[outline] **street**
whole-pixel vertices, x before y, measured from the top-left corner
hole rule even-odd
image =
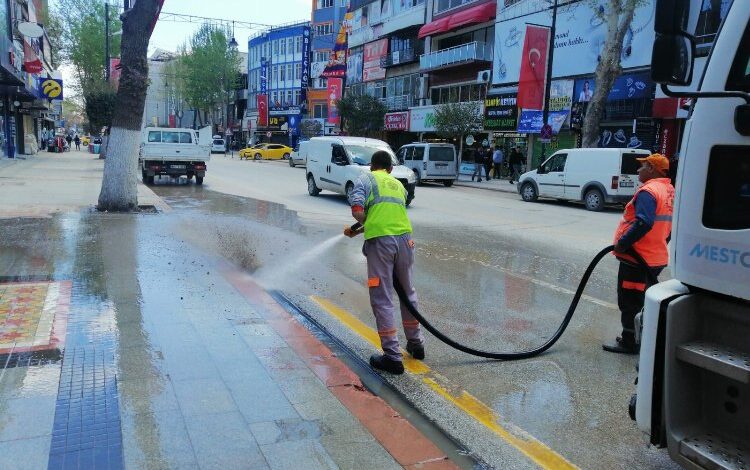
[[[634,389],[636,358],[605,353],[599,345],[619,333],[619,317],[615,295],[616,263],[608,258],[596,271],[567,333],[548,353],[530,360],[503,363],[478,359],[453,350],[429,336],[427,347],[427,371],[415,368],[403,378],[385,377],[425,414],[488,463],[499,468],[515,468],[555,461],[585,468],[671,467],[664,455],[650,448],[627,414],[627,404]],[[578,205],[553,202],[525,203],[515,194],[455,186],[427,185],[417,188],[417,196],[408,213],[414,225],[417,256],[415,275],[421,310],[442,331],[460,341],[484,350],[516,351],[539,344],[558,327],[586,264],[597,251],[611,243],[611,234],[621,214],[617,207],[595,214]],[[339,240],[332,248],[311,258],[304,256],[352,222],[344,197],[324,193],[315,199],[306,193],[304,168],[289,168],[285,162],[250,162],[217,155],[211,161],[204,187],[160,181],[152,189],[173,208],[177,233],[208,252],[216,252],[254,275],[265,288],[282,292],[365,359],[376,349],[366,338],[375,330],[366,287],[365,260],[360,251],[361,240]],[[475,405],[486,407],[489,418],[459,400],[466,396],[475,397]],[[485,425],[481,418],[489,419],[499,427]],[[435,400],[429,389],[446,399]]]

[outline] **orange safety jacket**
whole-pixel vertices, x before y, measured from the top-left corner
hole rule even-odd
[[[656,214],[653,226],[642,238],[633,244],[633,248],[644,260],[651,267],[659,267],[668,265],[669,258],[667,240],[671,232],[675,188],[672,185],[669,178],[656,178],[648,181],[637,190],[630,202],[626,205],[623,217],[615,233],[614,241],[615,245],[636,221],[636,212],[634,202],[640,191],[646,191],[652,195],[656,201]],[[637,263],[633,257],[624,253],[616,253],[615,256],[622,260],[632,263]]]

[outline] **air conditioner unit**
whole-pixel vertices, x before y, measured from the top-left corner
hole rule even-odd
[[[478,72],[476,83],[487,83],[490,81],[491,75],[491,70],[485,70]]]

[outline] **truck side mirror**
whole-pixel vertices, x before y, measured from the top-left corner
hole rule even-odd
[[[738,133],[743,136],[750,136],[750,105],[744,104],[745,105],[740,105],[735,109],[734,122],[735,128]]]
[[[691,84],[696,48],[694,39],[686,34],[679,33],[677,34],[656,34],[652,55],[651,75],[654,82],[671,85],[683,86]]]
[[[655,18],[654,29],[656,33],[661,34],[674,35],[686,32],[687,24],[689,16],[690,2],[683,0],[657,0],[655,8]]]

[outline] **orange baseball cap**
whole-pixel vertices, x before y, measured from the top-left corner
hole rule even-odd
[[[660,171],[665,174],[669,171],[670,163],[667,157],[666,157],[661,154],[656,153],[647,157],[635,159],[642,163],[646,162],[650,163],[654,168]]]

